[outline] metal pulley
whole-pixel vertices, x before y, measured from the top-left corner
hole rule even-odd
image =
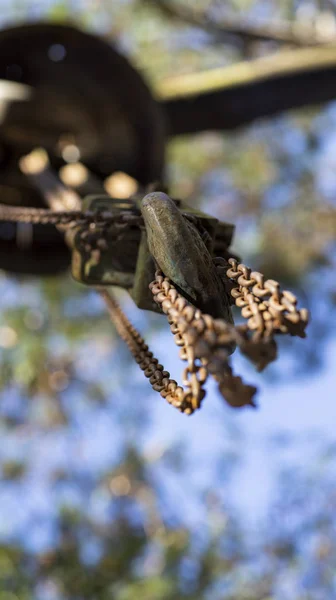
[[[164,128],[160,110],[139,73],[112,46],[100,39],[69,26],[44,24],[34,24],[0,31],[0,79],[4,80],[0,92],[0,202],[14,206],[41,207],[45,205],[43,197],[19,169],[19,158],[37,146],[45,148],[52,168],[58,172],[65,165],[80,161],[91,173],[91,192],[101,193],[104,179],[117,171],[128,174],[143,186],[162,177],[164,162]],[[13,272],[35,274],[53,274],[68,267],[70,256],[61,233],[53,227],[1,222],[0,227],[0,268]],[[12,88],[4,93],[6,82],[13,82]]]

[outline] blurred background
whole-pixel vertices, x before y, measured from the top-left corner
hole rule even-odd
[[[259,388],[257,411],[229,409],[211,383],[201,411],[187,419],[154,393],[116,334],[99,297],[66,274],[52,278],[17,278],[0,271],[0,600],[128,600],[221,599],[250,600],[323,600],[336,598],[336,472],[335,412],[336,388],[335,276],[336,164],[336,104],[332,102],[317,108],[300,109],[259,121],[231,133],[215,132],[176,137],[168,143],[167,172],[172,194],[236,226],[234,249],[249,265],[293,290],[312,313],[307,339],[280,340],[280,359],[259,376],[239,354],[233,358],[236,371]],[[1,0],[0,28],[40,20],[72,24],[110,40],[137,67],[153,90],[165,77],[228,65],[278,51],[278,43],[217,34],[230,20],[264,28],[290,26],[293,33],[303,26],[311,36],[336,38],[336,2],[332,0],[196,0],[192,2],[136,0],[73,0],[68,2],[21,0]],[[166,322],[161,316],[137,310],[127,294],[119,294],[123,307],[173,377],[180,380],[181,363]],[[189,19],[191,10],[198,24]]]

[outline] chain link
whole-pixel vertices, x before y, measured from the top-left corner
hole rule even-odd
[[[201,371],[200,382],[205,383],[207,377],[210,373],[219,384],[219,389],[229,404],[236,407],[248,404],[254,405],[253,398],[256,388],[243,383],[240,377],[234,376],[229,361],[229,352],[232,345],[238,344],[243,350],[248,341],[243,331],[222,320],[213,318],[209,315],[204,314],[198,309],[193,306],[180,294],[169,280],[157,270],[155,280],[150,286],[154,300],[161,308],[162,312],[167,316],[176,343],[183,346],[183,351],[179,353],[182,360],[188,360],[187,372],[193,374]],[[200,401],[193,403],[193,410],[200,407]]]
[[[124,340],[132,354],[152,386],[153,390],[158,392],[172,405],[185,414],[192,414],[195,405],[204,397],[205,393],[201,388],[201,381],[193,381],[190,385],[188,380],[187,391],[178,385],[176,381],[170,378],[170,373],[160,364],[158,360],[148,348],[140,334],[130,322],[111,293],[104,288],[98,290],[105,302],[109,313],[119,335]],[[193,396],[192,387],[194,383],[196,396]]]
[[[240,377],[233,374],[229,361],[230,351],[236,346],[261,370],[276,358],[277,352],[274,334],[287,334],[305,337],[305,329],[309,320],[309,312],[305,309],[298,310],[296,297],[290,291],[281,291],[279,283],[273,280],[265,280],[261,273],[252,270],[232,257],[227,261],[218,257],[214,261],[220,274],[229,285],[232,301],[239,308],[246,323],[236,327],[222,320],[213,318],[193,306],[178,292],[170,280],[157,270],[155,279],[150,286],[153,298],[167,318],[176,343],[180,348],[180,358],[187,363],[183,373],[182,381],[184,388],[176,382],[153,355],[139,333],[130,322],[112,295],[105,289],[98,289],[106,304],[110,315],[120,336],[124,339],[135,359],[155,390],[171,404],[185,414],[191,414],[200,407],[205,394],[204,385],[210,375],[217,381],[221,394],[231,406],[238,407],[254,404],[255,387],[244,383]],[[131,211],[109,212],[56,211],[45,209],[14,207],[0,204],[0,220],[38,224],[50,224],[68,228],[88,225],[88,232],[115,225],[122,228],[133,226],[144,227],[142,216]]]
[[[46,225],[48,224],[57,226],[74,227],[89,225],[93,224],[102,227],[117,224],[125,224],[139,227],[143,225],[143,220],[141,216],[128,211],[121,211],[117,213],[113,213],[105,211],[88,211],[84,212],[80,211],[55,211],[51,209],[16,207],[0,204],[0,221],[16,222]]]
[[[155,275],[155,279],[150,285],[154,300],[167,317],[175,342],[180,349],[180,358],[187,363],[182,380],[185,390],[177,384],[149,350],[139,332],[135,329],[114,299],[104,290],[100,291],[108,307],[110,314],[118,332],[126,342],[136,361],[149,379],[153,389],[160,392],[167,401],[184,413],[191,414],[200,407],[205,394],[204,385],[210,375],[217,381],[220,392],[229,405],[236,407],[248,405],[255,406],[254,399],[256,388],[243,382],[240,376],[234,376],[229,360],[230,348],[234,345],[238,345],[242,352],[261,370],[276,357],[275,333],[287,333],[304,337],[304,330],[308,322],[308,312],[304,309],[296,310],[297,299],[292,293],[281,291],[278,283],[272,280],[264,281],[263,274],[252,272],[249,268],[233,259],[229,259],[226,269],[227,276],[239,284],[230,291],[236,303],[242,310],[242,315],[248,323],[236,327],[220,319],[216,319],[203,313],[192,305],[179,293],[171,282],[158,270]],[[265,318],[266,310],[270,316]],[[264,303],[266,308],[260,305]]]
[[[226,269],[226,276],[239,285],[231,290],[231,294],[235,301],[236,306],[240,308],[243,318],[247,319],[247,326],[253,333],[253,340],[258,342],[262,339],[270,339],[273,334],[289,334],[293,336],[305,337],[305,329],[309,320],[309,314],[307,309],[297,309],[297,298],[291,291],[281,291],[279,282],[272,280],[264,280],[263,274],[254,271],[230,257],[229,262],[230,268]]]
[[[73,228],[94,225],[101,227],[109,226],[115,224],[144,227],[144,223],[143,218],[134,207],[134,211],[119,209],[119,213],[99,210],[92,211],[70,210],[54,210],[46,208],[17,207],[5,204],[0,204],[0,221],[46,225],[63,226]],[[182,213],[187,220],[201,227],[199,219],[182,211]],[[201,232],[205,239],[209,244],[209,234],[202,228]]]

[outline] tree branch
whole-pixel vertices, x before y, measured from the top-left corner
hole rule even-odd
[[[219,22],[213,20],[198,11],[186,9],[183,5],[169,2],[166,0],[142,0],[146,3],[154,6],[161,11],[164,16],[169,19],[181,21],[189,25],[205,30],[212,35],[220,42],[232,42],[233,38],[246,42],[255,42],[270,41],[288,45],[299,46],[313,46],[325,43],[330,43],[332,39],[319,35],[311,28],[301,25],[295,25],[295,28],[289,23],[283,25],[279,24],[277,26],[270,24],[266,26],[254,26],[246,23],[242,23],[236,19],[228,18]]]

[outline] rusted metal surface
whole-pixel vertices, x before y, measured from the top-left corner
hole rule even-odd
[[[233,234],[234,225],[221,223],[215,218],[209,216],[163,194],[155,192],[146,196],[139,194],[127,200],[116,199],[106,195],[90,196],[83,200],[83,213],[76,211],[53,213],[36,209],[30,212],[17,210],[11,212],[19,219],[50,222],[68,230],[66,238],[72,247],[72,274],[76,280],[87,285],[114,285],[123,287],[129,291],[139,308],[158,311],[149,292],[149,284],[153,280],[157,263],[198,307],[213,315],[233,321],[225,287],[212,261],[212,254],[215,249],[227,250]],[[64,197],[63,189],[53,185],[52,198]],[[10,210],[0,206],[0,215],[10,215]],[[157,216],[150,227],[149,222],[157,211]],[[40,175],[38,182],[50,181]],[[52,193],[46,188],[46,194]]]
[[[160,192],[154,192],[149,194],[142,200],[141,209],[146,229],[149,249],[157,265],[182,293],[193,304],[204,312],[232,323],[231,309],[225,288],[213,262],[212,257],[206,244],[211,248],[213,239],[209,234],[204,242],[196,226],[185,218],[177,206],[167,195]],[[213,238],[215,233],[215,222],[213,232]]]
[[[234,258],[229,259],[230,268],[224,268],[226,277],[239,285],[233,287],[231,294],[243,317],[248,320],[248,327],[253,333],[253,340],[257,342],[270,339],[274,333],[289,334],[293,336],[305,337],[305,331],[309,318],[307,309],[297,309],[297,297],[290,291],[281,291],[279,282],[272,280],[265,280],[261,273],[253,271],[243,264],[239,264]]]
[[[89,285],[114,285],[123,287],[129,290],[133,286],[135,270],[141,235],[140,226],[140,214],[132,200],[124,200],[116,199],[106,196],[90,196],[83,200],[83,209],[94,214],[112,214],[119,218],[108,225],[108,221],[102,221],[100,226],[98,222],[76,228],[72,237],[73,246],[72,269],[72,275],[77,281]],[[129,215],[129,219],[125,221],[120,218],[121,214]]]
[[[282,292],[278,283],[271,280],[264,281],[262,274],[253,272],[244,265],[231,258],[225,276],[234,282],[238,279],[238,286],[232,286],[231,294],[242,311],[242,316],[248,321],[244,325],[235,327],[221,319],[214,319],[189,304],[177,291],[168,279],[158,272],[151,288],[155,301],[160,304],[162,311],[166,314],[177,344],[183,346],[181,358],[188,361],[188,366],[184,376],[184,385],[188,382],[190,376],[194,391],[201,387],[201,382],[197,383],[198,359],[206,371],[213,376],[219,385],[219,390],[227,402],[234,407],[239,407],[253,403],[253,398],[256,388],[244,384],[240,377],[234,376],[229,361],[229,351],[232,344],[236,344],[242,352],[260,371],[276,358],[276,349],[275,334],[288,334],[305,337],[305,329],[310,318],[307,309],[296,310],[297,299],[293,294],[287,291]],[[251,312],[239,301],[244,295],[246,289],[254,299],[254,308]],[[200,408],[201,391],[191,395],[190,388],[187,393],[193,409]],[[264,302],[259,303],[260,296]],[[259,320],[256,315],[262,316]],[[265,322],[269,324],[266,328]]]
[[[90,283],[104,284],[104,278],[131,291],[135,300],[140,299],[147,309],[153,310],[153,303],[166,315],[182,360],[187,362],[182,379],[183,387],[177,384],[150,351],[141,336],[106,289],[100,289],[114,324],[153,387],[171,404],[186,414],[191,414],[200,407],[205,395],[204,385],[210,374],[218,383],[219,392],[232,407],[254,406],[255,387],[244,383],[240,377],[233,374],[229,356],[236,345],[258,370],[264,369],[277,355],[275,335],[286,334],[304,337],[309,315],[307,309],[297,309],[297,298],[290,292],[281,290],[277,281],[264,279],[261,273],[255,272],[233,258],[215,257],[211,255],[216,246],[216,223],[212,223],[212,238],[206,214],[202,226],[202,215],[188,214],[183,203],[180,208],[165,194],[156,192],[146,196],[142,202],[133,198],[126,201],[108,199],[109,211],[106,211],[106,197],[94,197],[88,200],[89,207],[102,210],[90,210],[83,213],[76,211],[71,213],[16,209],[0,205],[0,218],[16,220],[33,218],[42,223],[51,218],[68,231],[67,238],[74,247],[81,264],[76,266],[80,280],[92,276]],[[234,302],[240,309],[246,324],[234,326],[229,309]],[[166,270],[165,274],[157,270],[150,286],[151,298],[146,289],[155,264]],[[217,318],[216,298],[224,298],[224,309]],[[112,241],[109,253],[103,262],[99,253]],[[213,310],[213,315],[201,309],[206,297],[206,306]],[[120,254],[116,253],[113,243],[119,245]],[[142,216],[137,208],[142,206]],[[223,229],[219,228],[222,241]]]
[[[182,412],[189,415],[199,408],[205,396],[204,386],[210,374],[217,382],[219,391],[230,406],[237,408],[250,405],[255,406],[254,397],[257,390],[254,386],[244,383],[241,377],[233,374],[229,356],[232,345],[237,345],[243,353],[260,371],[277,357],[277,349],[274,337],[276,333],[304,336],[309,317],[307,309],[296,310],[297,301],[294,295],[287,291],[281,291],[278,283],[271,280],[264,281],[261,273],[251,272],[244,264],[238,264],[231,258],[225,275],[234,282],[238,279],[238,286],[233,285],[231,293],[236,303],[242,310],[242,316],[248,321],[243,326],[235,327],[221,319],[216,319],[194,307],[180,294],[168,278],[158,270],[150,287],[154,300],[167,317],[175,342],[180,349],[180,358],[187,363],[182,379],[183,387],[176,382],[153,355],[139,333],[131,324],[112,296],[105,289],[100,292],[106,303],[111,317],[119,333],[127,344],[136,361],[149,379],[153,389],[161,394],[169,403]],[[240,302],[245,295],[244,289],[255,299],[247,304]]]

